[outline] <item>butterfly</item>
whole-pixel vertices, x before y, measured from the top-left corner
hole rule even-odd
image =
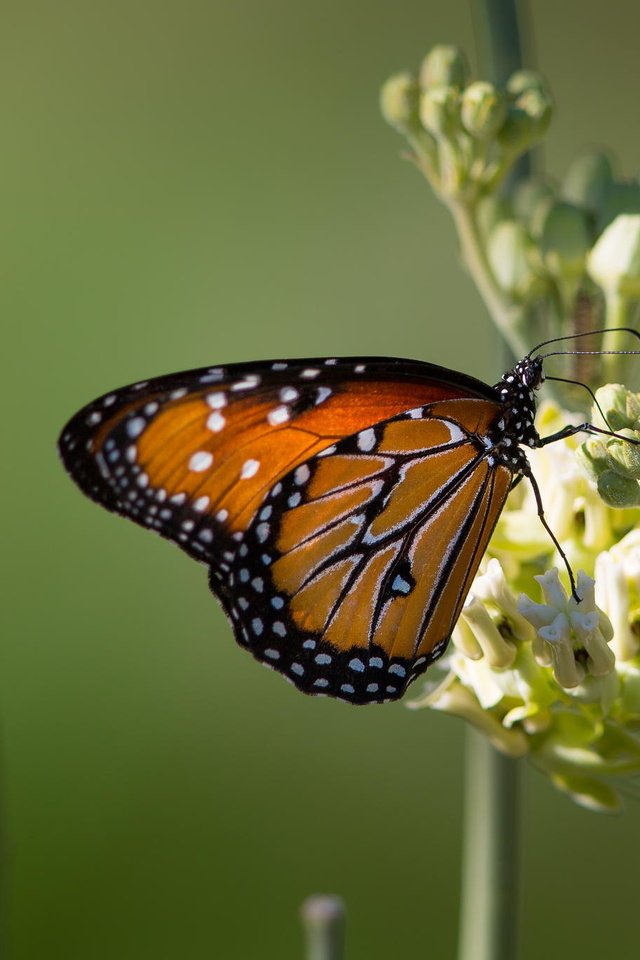
[[[523,447],[540,447],[555,438],[540,438],[534,426],[535,392],[543,381],[543,357],[527,355],[493,387],[462,373],[424,362],[385,358],[320,359],[247,363],[193,370],[137,383],[106,394],[79,411],[62,431],[58,446],[65,468],[83,492],[102,506],[162,535],[209,568],[209,584],[230,620],[237,642],[305,693],[330,695],[357,704],[394,700],[443,653],[510,489],[523,475],[533,480]],[[586,423],[556,436],[590,428]]]

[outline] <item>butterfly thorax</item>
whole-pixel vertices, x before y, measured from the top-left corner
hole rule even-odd
[[[535,392],[543,382],[542,359],[526,357],[503,375],[501,379],[494,387],[501,405],[501,412],[494,422],[488,438],[490,456],[516,473],[526,472],[527,467],[526,455],[520,445],[536,448],[541,440],[535,426],[536,401]]]

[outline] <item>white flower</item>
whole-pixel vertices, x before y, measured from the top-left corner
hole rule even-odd
[[[557,568],[535,578],[542,588],[545,604],[537,604],[524,594],[519,599],[518,610],[536,629],[538,642],[534,642],[533,651],[537,661],[543,665],[551,665],[558,682],[564,688],[577,687],[583,680],[586,672],[595,677],[605,676],[614,669],[615,655],[608,644],[613,635],[613,629],[606,615],[595,606],[594,581],[583,571],[578,572],[576,585],[580,604],[572,595],[568,596],[560,581]]]

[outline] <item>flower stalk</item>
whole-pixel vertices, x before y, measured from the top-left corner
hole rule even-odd
[[[339,897],[332,895],[312,895],[303,902],[300,912],[305,938],[305,960],[343,960],[344,954],[345,912],[344,903]]]
[[[470,730],[466,741],[463,869],[459,948],[459,960],[476,960],[514,958],[517,952],[517,907],[519,804],[519,761],[504,757],[481,733]]]

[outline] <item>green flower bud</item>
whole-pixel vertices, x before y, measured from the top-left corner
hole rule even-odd
[[[573,774],[551,773],[551,780],[558,789],[567,794],[578,804],[593,812],[610,813],[619,813],[622,808],[620,797],[614,788],[608,784],[593,777],[581,776]]]
[[[489,236],[494,228],[501,222],[514,219],[513,209],[511,204],[507,197],[491,193],[485,196],[477,203],[476,210],[476,220],[482,234],[485,238]]]
[[[468,74],[468,66],[464,55],[460,49],[452,45],[437,45],[432,48],[423,61],[420,72],[420,86],[424,89],[429,87],[446,86],[451,86],[462,88],[466,82]]]
[[[493,84],[482,81],[477,81],[467,86],[462,95],[461,108],[461,117],[463,125],[470,134],[479,139],[490,139],[503,124],[507,110],[504,96]]]
[[[543,258],[546,266],[552,274],[569,279],[578,279],[582,277],[585,266],[586,256],[591,244],[586,212],[568,203],[555,203],[547,212],[543,225],[540,242]]]
[[[425,129],[437,138],[452,138],[459,128],[459,95],[455,88],[447,86],[431,87],[422,93],[420,100],[420,118]]]
[[[515,220],[500,222],[491,233],[487,247],[488,258],[497,281],[501,288],[515,300],[522,302],[528,299],[536,288],[539,278],[534,268],[536,249],[524,226]]]
[[[540,178],[534,177],[529,177],[517,184],[514,191],[513,200],[514,208],[517,215],[525,224],[531,227],[535,220],[540,217],[541,211],[544,217],[555,197],[555,190],[551,183]]]
[[[608,426],[613,430],[618,432],[626,428],[633,430],[640,427],[640,395],[629,390],[625,386],[618,384],[607,384],[596,391],[596,399],[607,419]]]
[[[592,213],[596,213],[602,208],[613,185],[613,172],[610,159],[606,154],[599,152],[591,152],[580,155],[573,160],[562,182],[561,189],[562,196],[568,201]]]
[[[624,428],[617,433],[635,442],[626,442],[612,439],[607,446],[607,453],[611,469],[624,477],[635,480],[640,480],[640,435],[628,428]]]
[[[640,506],[640,487],[637,481],[622,476],[616,471],[609,469],[600,474],[597,481],[598,492],[605,503],[613,508],[623,508]]]
[[[604,230],[594,245],[588,258],[587,266],[589,273],[595,282],[601,286],[607,296],[619,296],[634,299],[640,299],[640,215],[620,215]]]
[[[528,69],[520,69],[511,74],[507,81],[506,88],[507,92],[517,98],[520,94],[530,90],[541,90],[546,94],[548,91],[545,80],[538,72]]]
[[[386,81],[381,90],[380,101],[381,111],[386,122],[403,134],[411,133],[419,128],[419,87],[416,79],[406,72],[393,76]]]
[[[605,470],[610,469],[610,465],[605,442],[601,439],[596,437],[589,437],[576,451],[576,458],[582,468],[593,481],[597,482],[598,478]]]
[[[509,107],[506,120],[496,136],[505,149],[515,153],[523,152],[532,146],[534,142],[542,137],[548,128],[552,114],[552,102],[550,96],[542,89],[532,88],[522,92]]]
[[[640,184],[629,181],[614,183],[610,188],[606,195],[602,208],[598,211],[597,224],[598,231],[602,231],[621,214],[640,214]]]

